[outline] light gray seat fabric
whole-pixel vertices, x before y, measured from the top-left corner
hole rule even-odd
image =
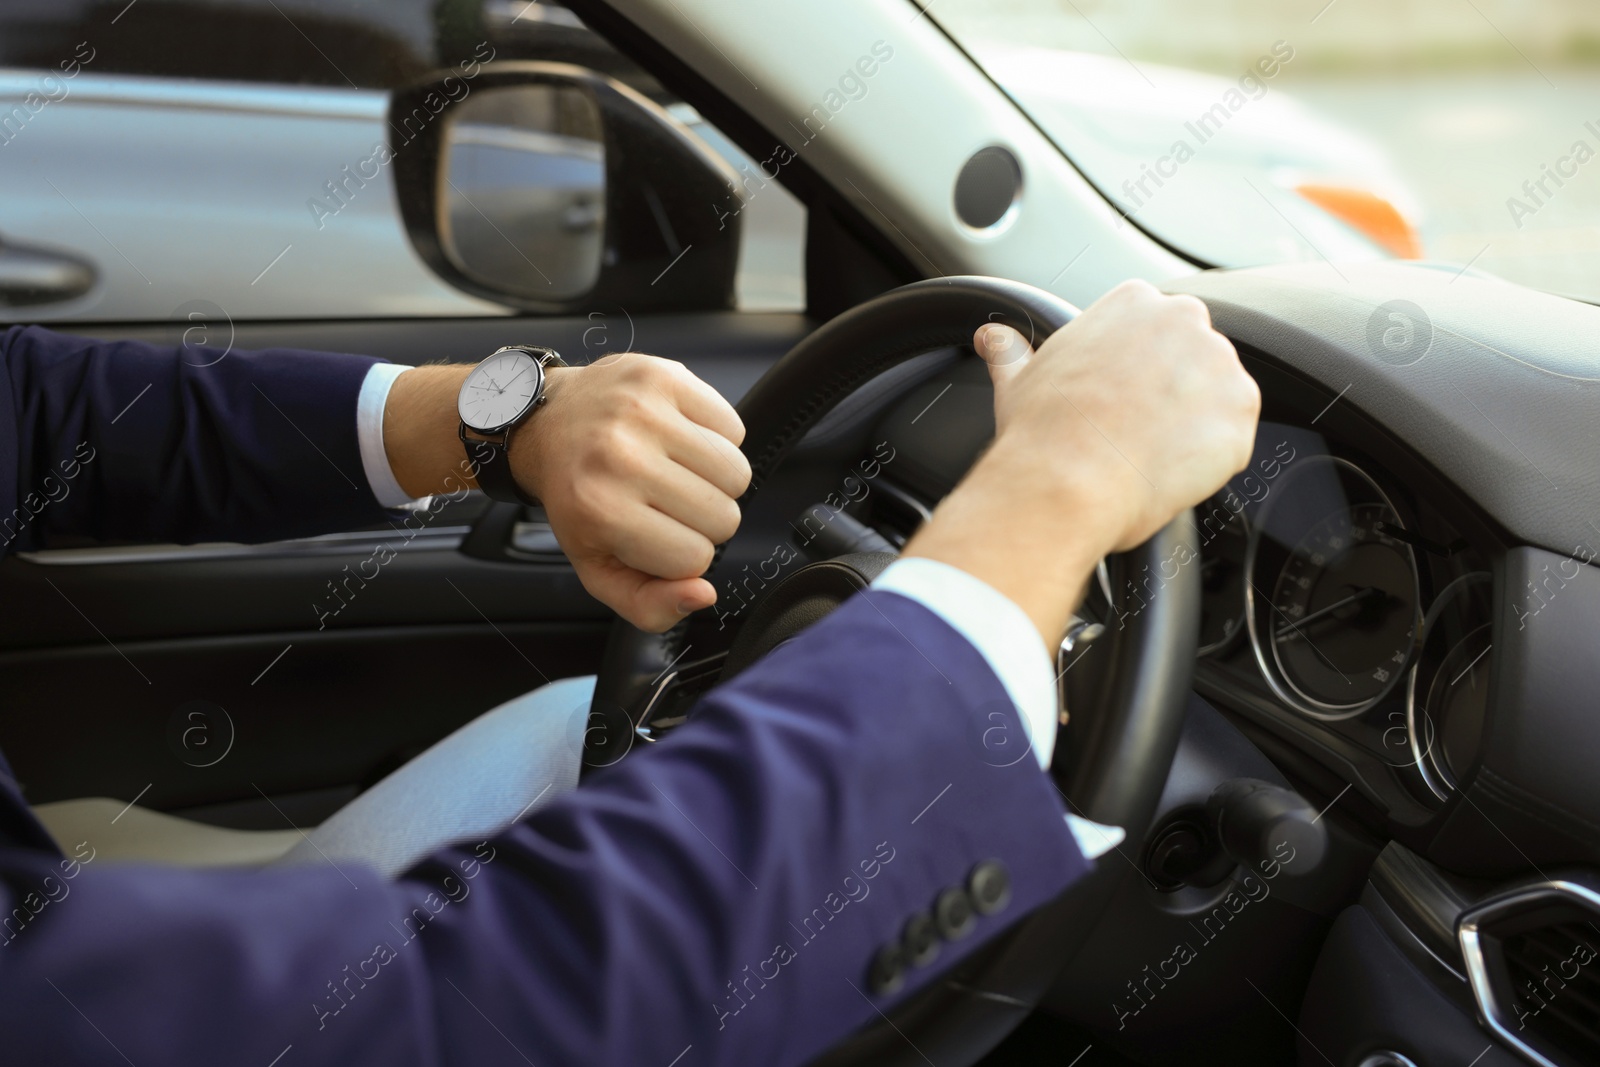
[[[275,861],[303,838],[297,830],[251,831],[219,827],[128,804],[125,800],[103,797],[87,797],[35,805],[32,809],[66,854],[73,855],[78,843],[87,842],[98,861],[137,862],[197,868],[222,867],[257,867]]]
[[[32,809],[63,848],[70,852],[79,841],[90,840],[101,859],[191,867],[260,867],[277,863],[326,863],[374,868],[391,879],[447,844],[482,841],[577,785],[583,740],[595,679],[591,676],[559,680],[512,700],[471,721],[373,786],[317,827],[268,831],[232,830],[146,809],[109,798],[83,798],[37,805]]]
[[[577,785],[583,740],[595,679],[588,676],[559,680],[499,706],[457,730],[376,784],[314,829],[278,860],[278,864],[351,862],[372,867],[391,879],[446,845],[484,840]]]

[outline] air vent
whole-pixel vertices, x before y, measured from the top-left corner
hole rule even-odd
[[[1535,1064],[1547,1067],[1600,1063],[1600,894],[1584,880],[1559,880],[1533,884],[1487,900],[1462,916],[1458,932],[1480,1014],[1486,1025]]]
[[[1600,966],[1595,965],[1600,956],[1600,932],[1587,922],[1568,922],[1540,928],[1504,939],[1502,950],[1518,1027],[1535,1031],[1558,1048],[1586,1050],[1585,1063],[1600,1061]]]

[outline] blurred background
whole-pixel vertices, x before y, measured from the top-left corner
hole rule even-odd
[[[1125,218],[1200,265],[1244,266],[1293,260],[1419,258],[1589,300],[1600,300],[1600,2],[1573,0],[905,0],[908,26],[923,17],[945,29],[1033,118]],[[236,317],[269,318],[501,314],[507,309],[448,287],[422,264],[405,238],[389,177],[336,200],[332,181],[369,158],[382,137],[388,90],[476,58],[561,60],[606,72],[660,102],[747,177],[757,164],[561,4],[523,0],[5,0],[0,3],[0,259],[31,271],[71,264],[84,285],[58,294],[12,293],[0,276],[0,320],[134,320],[174,317],[198,291]],[[760,181],[744,209],[737,299],[743,309],[802,309],[805,208],[779,185]],[[31,92],[50,98],[42,112],[24,106]],[[276,255],[274,286],[255,284]]]
[[[1539,288],[1600,300],[1600,162],[1577,157],[1600,152],[1600,5],[1591,0],[969,0],[934,0],[929,13],[962,42],[1115,201],[1158,235],[1200,258],[1235,263],[1314,256],[1302,236],[1272,217],[1240,212],[1218,222],[1219,201],[1262,199],[1240,179],[1246,177],[1286,210],[1299,184],[1366,189],[1388,199],[1412,228],[1424,257],[1464,264]],[[1183,127],[1219,100],[1278,41],[1294,55],[1204,146]],[[1139,210],[1121,187],[1183,138],[1197,153]],[[1546,181],[1538,203],[1522,187],[1558,168],[1574,174]],[[1079,57],[1077,85],[1062,84],[1063,55]],[[1264,237],[1227,232],[1247,224],[1270,230]],[[1513,217],[1511,197],[1533,210]],[[1055,52],[1055,79],[1040,51]]]

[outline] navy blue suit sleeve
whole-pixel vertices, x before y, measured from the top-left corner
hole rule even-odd
[[[53,535],[74,534],[103,540],[192,542],[212,540],[261,541],[308,535],[378,522],[384,518],[363,473],[356,433],[356,403],[362,381],[375,360],[365,357],[282,349],[253,352],[101,341],[59,334],[36,327],[15,327],[0,333],[0,413],[10,412],[9,425],[0,429],[0,547],[17,550],[46,546]]]
[[[12,916],[0,933],[0,1027],[17,1062],[253,1063],[316,1064],[506,1064],[783,1065],[807,1062],[1063,889],[1087,869],[1051,783],[1030,756],[998,766],[983,730],[1022,729],[1000,683],[972,646],[923,606],[894,594],[867,592],[706,700],[694,721],[657,746],[626,759],[492,841],[445,850],[392,883],[364,869],[327,866],[259,874],[173,872],[80,862],[94,842],[68,843],[68,860],[14,848],[0,856]],[[907,918],[990,859],[1009,869],[1012,900],[886,999],[872,994],[866,974],[878,947],[900,935]]]

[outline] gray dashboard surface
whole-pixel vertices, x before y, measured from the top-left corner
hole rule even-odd
[[[1332,265],[1320,262],[1194,275],[1169,284],[1169,291],[1190,293],[1205,301],[1219,331],[1269,354],[1369,416],[1445,476],[1516,541],[1567,554],[1600,546],[1600,308],[1479,275],[1403,262]]]

